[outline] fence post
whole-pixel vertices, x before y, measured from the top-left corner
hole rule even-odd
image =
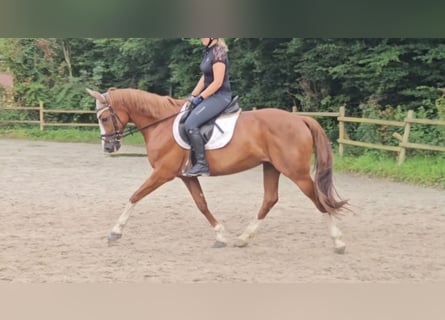
[[[292,112],[294,113],[298,112],[297,106],[293,106],[292,108]]]
[[[402,164],[403,163],[405,159],[406,151],[405,145],[408,143],[409,139],[410,130],[411,124],[407,121],[414,118],[413,114],[414,114],[413,110],[409,110],[405,119],[404,132],[402,139],[399,144],[400,148],[400,151],[398,157],[398,165]]]
[[[345,106],[341,106],[339,109],[339,115],[338,119],[339,123],[339,152],[340,156],[343,156],[344,152],[344,144],[340,141],[343,141],[345,137],[345,127],[344,122],[341,118],[345,117]]]
[[[39,113],[40,127],[40,131],[43,131],[44,129],[44,113],[43,108],[44,106],[43,101],[40,101],[39,104]]]

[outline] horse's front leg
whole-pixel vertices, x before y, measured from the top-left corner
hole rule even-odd
[[[119,217],[117,222],[112,229],[108,237],[108,240],[109,244],[110,244],[117,240],[121,238],[123,229],[125,226],[130,216],[131,212],[135,205],[135,203],[133,203],[129,202],[124,210],[124,212]]]
[[[109,244],[110,244],[122,237],[122,233],[124,228],[127,223],[133,209],[137,202],[166,182],[172,180],[174,176],[167,178],[165,174],[161,174],[155,170],[151,175],[139,188],[131,197],[124,211],[120,216],[112,229],[108,239]]]
[[[205,198],[200,184],[198,178],[194,177],[180,177],[186,186],[193,198],[198,208],[203,214],[214,229],[216,236],[216,240],[213,246],[217,248],[224,247],[226,246],[227,242],[225,235],[225,230],[222,224],[219,223],[211,213],[208,208],[207,203]]]

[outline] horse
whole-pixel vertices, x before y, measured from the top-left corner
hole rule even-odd
[[[344,253],[346,245],[342,238],[342,233],[335,223],[333,218],[348,208],[348,200],[344,200],[339,196],[333,183],[333,155],[330,143],[324,130],[315,119],[275,108],[241,111],[232,138],[226,146],[213,150],[205,150],[211,177],[238,173],[262,165],[264,194],[262,204],[255,217],[232,244],[238,247],[245,247],[256,234],[260,225],[278,200],[279,179],[281,174],[293,181],[327,219],[328,228],[336,253]],[[178,145],[174,139],[172,127],[174,120],[188,100],[164,96],[133,88],[109,89],[105,94],[86,88],[87,92],[96,100],[96,110],[104,152],[115,152],[120,148],[125,129],[132,129],[141,133],[144,139],[148,159],[152,169],[151,174],[131,196],[124,210],[113,227],[107,240],[111,244],[122,237],[123,230],[135,205],[143,198],[167,182],[177,178],[181,179],[190,193],[197,207],[213,228],[216,236],[213,247],[225,247],[228,243],[224,227],[209,210],[198,177],[182,176],[182,170],[189,160],[189,151]],[[311,168],[312,154],[314,154],[314,178],[311,177]],[[137,129],[126,127],[129,122],[133,123]]]

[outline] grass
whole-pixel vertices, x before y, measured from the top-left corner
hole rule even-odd
[[[401,165],[397,165],[396,156],[394,153],[387,153],[370,151],[358,156],[340,156],[335,153],[334,171],[338,172],[355,173],[374,177],[387,178],[393,180],[434,187],[445,189],[445,153],[438,153],[434,155],[425,156],[417,155],[407,155],[405,162]],[[98,129],[86,128],[64,128],[48,129],[41,132],[38,128],[32,127],[27,128],[21,127],[13,128],[0,128],[0,137],[19,138],[26,139],[68,142],[99,143],[100,141]],[[136,133],[123,139],[123,143],[135,145],[144,143],[143,139],[140,133]]]
[[[86,128],[62,128],[48,129],[41,131],[37,128],[22,128],[0,128],[0,137],[9,138],[29,139],[34,140],[56,141],[61,142],[73,142],[96,143],[100,143],[100,133],[98,129]],[[130,144],[144,144],[143,138],[139,132],[134,134],[123,139],[123,143]]]
[[[338,172],[346,172],[362,174],[374,177],[387,178],[392,180],[406,182],[420,185],[431,186],[445,189],[445,153],[439,153],[433,156],[424,156],[418,155],[408,156],[401,165],[397,165],[396,155],[392,153],[388,154],[370,152],[359,156],[347,156],[341,157],[336,153],[334,163],[334,170]]]

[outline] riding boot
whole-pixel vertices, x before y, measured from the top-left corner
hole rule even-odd
[[[205,157],[205,145],[202,137],[198,129],[192,129],[187,132],[188,134],[190,144],[195,156],[196,162],[193,167],[188,170],[183,174],[186,176],[199,176],[204,175],[209,176],[209,171],[208,164]]]

